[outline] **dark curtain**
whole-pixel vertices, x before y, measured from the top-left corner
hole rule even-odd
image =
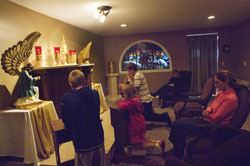
[[[205,83],[209,77],[214,75],[217,71],[217,35],[206,35],[202,36],[195,36],[189,37],[187,38],[188,44],[189,60],[190,70],[192,73],[191,92],[198,93],[200,93]]]

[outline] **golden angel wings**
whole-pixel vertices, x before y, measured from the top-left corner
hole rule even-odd
[[[39,32],[31,32],[23,41],[19,41],[17,44],[6,50],[5,51],[2,55],[1,62],[2,67],[5,72],[13,76],[15,75],[19,75],[20,71],[19,69],[22,62],[29,58],[32,52],[32,49],[35,43],[41,35],[41,33]]]
[[[82,49],[78,55],[78,64],[82,64],[87,61],[88,57],[89,59],[90,52],[90,48],[92,44],[92,41],[88,43],[86,47]]]

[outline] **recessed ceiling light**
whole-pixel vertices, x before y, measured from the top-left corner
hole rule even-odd
[[[214,19],[216,17],[214,16],[209,16],[208,19]]]
[[[122,24],[119,26],[124,27],[128,26],[126,25],[128,24]]]

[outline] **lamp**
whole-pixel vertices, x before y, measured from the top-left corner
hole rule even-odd
[[[101,7],[96,8],[100,11],[96,13],[95,16],[97,19],[98,17],[100,22],[104,22],[106,18],[110,11],[110,9],[113,7],[107,6],[99,6]]]

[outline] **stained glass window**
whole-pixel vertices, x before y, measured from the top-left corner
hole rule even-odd
[[[124,52],[121,61],[120,68],[121,66],[121,71],[126,71],[126,65],[131,62],[137,64],[138,70],[159,70],[170,69],[171,65],[169,54],[167,52],[164,48],[155,42],[151,41],[139,41],[129,46]]]

